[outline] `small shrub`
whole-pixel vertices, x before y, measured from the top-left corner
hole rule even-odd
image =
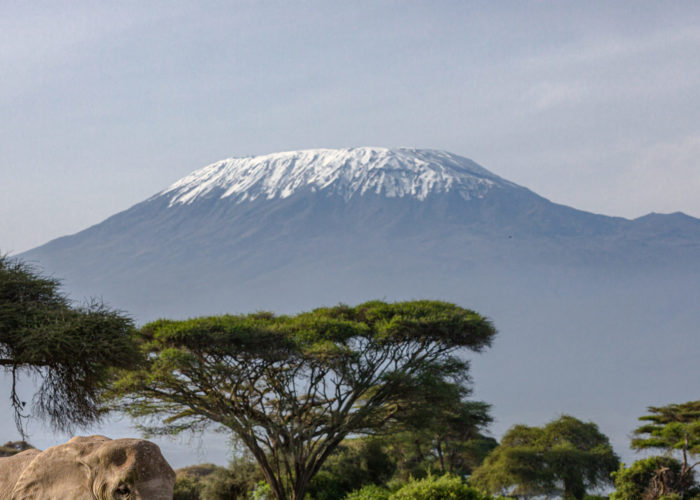
[[[379,441],[372,439],[354,439],[344,441],[328,458],[318,473],[312,478],[308,491],[310,496],[315,500],[336,500],[344,498],[346,494],[365,485],[374,484],[382,484],[390,478],[394,472],[395,466],[391,458],[383,449]]]
[[[204,486],[197,478],[184,475],[176,478],[173,500],[201,500],[201,493]]]
[[[459,477],[448,474],[440,477],[430,476],[420,480],[411,480],[405,485],[390,496],[388,500],[492,500],[490,496],[485,494],[463,482]]]
[[[11,456],[18,453],[29,449],[33,449],[34,447],[25,441],[17,441],[13,442],[8,442],[1,446],[0,447],[0,457],[4,457]]]
[[[327,470],[321,470],[313,477],[309,489],[309,493],[314,500],[336,500],[342,498],[349,488],[345,485],[348,483],[332,472]]]
[[[270,487],[268,483],[264,481],[259,481],[255,486],[250,496],[251,500],[267,500],[272,498],[272,492]]]
[[[211,464],[203,464],[186,467],[176,471],[176,481],[174,491],[174,500],[225,500],[248,499],[256,484],[262,477],[260,470],[254,462],[242,458],[234,460],[227,468]]]
[[[372,485],[367,485],[360,489],[353,491],[345,496],[343,500],[388,500],[391,494],[389,490],[378,485],[370,484]]]
[[[249,486],[244,478],[242,478],[230,469],[221,468],[217,470],[209,476],[203,481],[204,485],[201,495],[201,500],[225,500],[229,499],[234,500],[244,499],[248,496]]]

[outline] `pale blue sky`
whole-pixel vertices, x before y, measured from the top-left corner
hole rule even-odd
[[[316,147],[409,146],[445,149],[470,158],[492,171],[553,200],[595,212],[632,217],[651,212],[683,211],[700,218],[700,2],[524,2],[391,1],[121,2],[6,2],[0,5],[0,252],[18,252],[82,229],[157,192],[194,169],[226,157]]]

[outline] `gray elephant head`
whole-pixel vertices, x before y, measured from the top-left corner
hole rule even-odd
[[[21,472],[9,498],[13,500],[38,500],[61,499],[88,500],[172,500],[175,475],[155,444],[141,439],[109,439],[103,436],[75,437],[68,442],[35,454]]]

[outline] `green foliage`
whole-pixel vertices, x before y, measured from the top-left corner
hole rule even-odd
[[[489,500],[491,497],[464,483],[459,477],[447,474],[440,477],[431,476],[418,480],[413,479],[394,493],[389,496],[389,500]]]
[[[394,478],[404,481],[411,477],[421,478],[430,473],[441,475],[445,473],[450,473],[462,476],[468,475],[483,462],[486,457],[498,444],[495,439],[483,436],[465,441],[441,441],[436,439],[436,435],[421,431],[415,432],[406,431],[384,435],[381,439],[385,448],[396,464],[396,472]],[[442,461],[439,457],[442,452]]]
[[[422,478],[430,474],[442,475],[443,471],[432,446],[433,441],[419,430],[393,432],[396,428],[392,427],[390,431],[376,437],[358,438],[344,441],[332,453],[312,480],[308,490],[314,500],[336,499],[364,485],[401,485],[412,478]],[[477,460],[480,453],[484,458],[498,443],[492,438],[478,438],[460,444],[464,450],[470,446],[479,451],[470,451],[464,454],[471,460]],[[460,470],[456,465],[454,470]]]
[[[468,476],[485,458],[497,444],[495,440],[481,434],[492,420],[489,413],[490,406],[482,402],[465,400],[471,393],[470,388],[463,384],[452,384],[441,381],[429,381],[412,395],[412,399],[403,405],[388,433],[383,439],[386,446],[392,450],[392,454],[397,457],[398,472],[405,481],[409,476],[422,477],[429,471],[441,474],[449,473]]]
[[[321,470],[311,479],[308,489],[308,495],[315,500],[331,500],[341,498],[354,486],[344,477],[332,473],[326,470]]]
[[[255,486],[250,496],[251,500],[267,500],[272,498],[272,492],[270,487],[268,483],[264,481],[259,481]]]
[[[374,484],[370,484],[363,487],[358,490],[353,491],[345,496],[343,500],[388,500],[391,493],[388,489]]]
[[[260,471],[255,463],[244,459],[237,459],[226,468],[210,464],[205,464],[183,468],[176,471],[176,479],[174,495],[174,500],[223,500],[248,499],[258,483],[261,479]]]
[[[329,456],[320,470],[311,481],[308,491],[314,500],[332,500],[341,498],[347,493],[363,485],[372,484],[384,484],[393,474],[396,467],[394,460],[386,452],[381,441],[375,438],[345,440]]]
[[[139,352],[133,340],[133,324],[131,319],[98,303],[89,304],[83,307],[73,307],[67,297],[60,292],[58,280],[39,274],[23,262],[0,256],[0,365],[10,372],[12,378],[11,399],[18,428],[23,435],[22,419],[27,405],[15,388],[17,381],[22,373],[36,376],[43,382],[33,399],[35,413],[46,418],[57,430],[70,431],[75,426],[85,426],[98,420],[101,415],[99,396],[109,379],[111,368],[131,368],[139,358]]]
[[[439,372],[425,371],[419,383],[406,400],[399,402],[400,411],[396,412],[384,439],[385,443],[397,451],[396,455],[402,457],[398,464],[400,474],[405,480],[410,476],[422,476],[429,470],[440,474],[449,473],[468,475],[487,455],[495,441],[485,437],[482,433],[491,422],[490,405],[482,402],[467,400],[473,391],[469,385],[466,371],[460,372],[463,378],[457,383],[443,379]]]
[[[687,455],[700,454],[700,401],[692,401],[680,404],[673,404],[662,407],[648,407],[649,415],[642,416],[638,419],[646,423],[633,431],[637,437],[632,440],[631,446],[636,449],[659,449],[667,452],[680,451],[683,455],[685,464],[687,465]]]
[[[690,463],[691,457],[700,453],[700,401],[691,401],[680,404],[673,404],[661,407],[648,407],[649,414],[639,418],[644,424],[634,431],[635,437],[632,441],[631,446],[636,449],[656,449],[664,451],[668,454],[679,453],[681,457],[680,470],[676,471],[670,470],[664,475],[659,470],[651,480],[651,494],[664,495],[666,491],[675,492],[685,497],[691,495],[694,484],[694,469],[700,462]]]
[[[233,500],[238,499],[242,500],[248,498],[249,492],[253,490],[256,483],[253,475],[248,475],[243,471],[237,468],[218,468],[204,483],[204,487],[201,494],[202,500]]]
[[[622,466],[613,475],[616,491],[610,496],[610,500],[658,500],[667,498],[690,499],[700,496],[700,487],[694,480],[694,475],[692,470],[684,472],[683,463],[669,456],[654,456],[636,462],[629,468]]]
[[[188,476],[177,476],[174,487],[174,493],[173,500],[201,500],[201,495],[204,485],[199,479]]]
[[[628,468],[622,463],[620,468],[612,474],[616,491],[610,495],[611,500],[639,500],[644,498],[649,489],[651,481],[660,469],[667,469],[676,474],[680,473],[681,465],[679,461],[673,458],[665,456],[654,456],[648,458],[636,461]]]
[[[490,492],[517,495],[548,495],[557,491],[559,483],[563,484],[563,499],[583,499],[587,489],[610,484],[610,473],[617,469],[619,461],[608,441],[595,424],[582,422],[570,416],[563,416],[541,428],[518,425],[510,429],[503,438],[501,443],[475,471],[471,478],[472,483]]]
[[[302,500],[311,478],[346,435],[375,432],[387,426],[414,397],[422,397],[420,389],[429,381],[464,385],[468,364],[458,352],[465,347],[477,352],[489,346],[495,332],[489,321],[474,312],[445,302],[419,301],[392,304],[376,301],[353,307],[341,305],[292,316],[276,316],[271,313],[200,318],[183,321],[162,320],[145,326],[139,334],[145,361],[140,371],[125,372],[112,393],[136,417],[165,417],[164,425],[148,428],[151,432],[174,433],[215,423],[232,431],[256,458],[276,498]]]

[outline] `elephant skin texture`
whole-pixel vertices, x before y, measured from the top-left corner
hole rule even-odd
[[[110,439],[103,436],[73,437],[65,444],[49,448],[42,452],[34,449],[25,451],[9,457],[0,458],[0,500],[172,500],[175,474],[163,457],[158,446],[148,441],[137,439]]]

